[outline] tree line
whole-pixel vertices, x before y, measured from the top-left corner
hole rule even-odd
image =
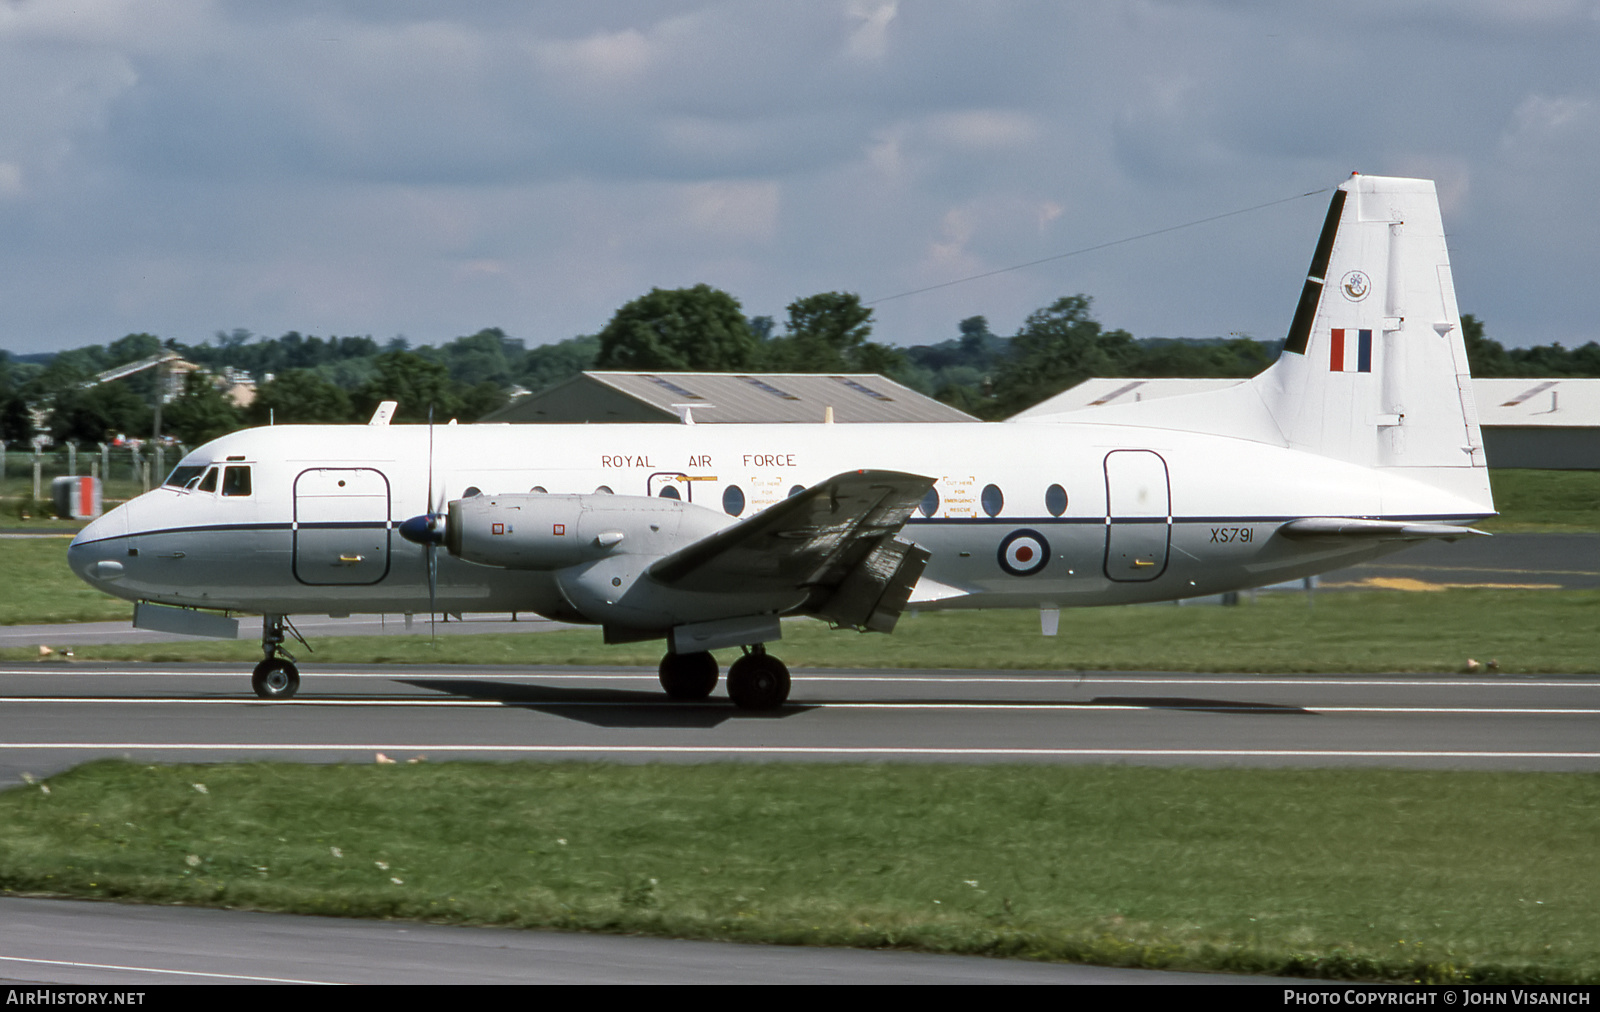
[[[429,417],[475,420],[505,405],[517,388],[539,391],[588,369],[633,371],[878,372],[983,419],[1006,418],[1091,376],[1166,377],[1249,377],[1274,361],[1282,344],[1243,337],[1203,339],[1135,338],[1125,330],[1104,327],[1093,315],[1090,296],[1066,296],[1030,314],[1014,335],[995,336],[983,315],[961,320],[953,337],[936,343],[897,348],[872,341],[872,310],[854,293],[824,292],[794,300],[781,324],[769,316],[747,317],[734,296],[704,284],[688,288],[654,290],[622,306],[600,332],[531,348],[494,327],[436,346],[412,346],[401,336],[380,344],[369,336],[321,337],[293,332],[272,339],[236,329],[194,346],[144,333],[52,355],[14,357],[0,350],[0,438],[15,447],[35,437],[35,415],[44,415],[43,431],[56,441],[102,442],[117,434],[148,438],[154,423],[155,370],[92,386],[84,384],[108,369],[170,350],[205,369],[185,376],[180,394],[162,406],[161,431],[191,446],[245,425],[365,422],[382,400],[398,401],[397,422],[422,422]],[[1569,350],[1560,345],[1508,350],[1485,335],[1482,322],[1469,315],[1462,318],[1469,359],[1477,376],[1600,376],[1600,343]],[[246,408],[236,407],[218,380],[231,372],[256,380],[256,399]]]

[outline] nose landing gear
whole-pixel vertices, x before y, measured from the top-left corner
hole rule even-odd
[[[262,649],[266,657],[255,668],[252,675],[252,688],[260,698],[271,700],[282,700],[292,698],[299,689],[299,673],[292,656],[283,646],[284,639],[285,617],[278,615],[263,615]]]

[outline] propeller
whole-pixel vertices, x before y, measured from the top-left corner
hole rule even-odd
[[[404,521],[399,527],[401,537],[424,548],[427,568],[430,615],[430,636],[436,643],[437,548],[445,539],[445,516],[442,490],[438,502],[434,499],[433,447],[433,406],[430,405],[428,416],[428,486],[426,504],[427,512]]]

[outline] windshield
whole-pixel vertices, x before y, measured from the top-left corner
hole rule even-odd
[[[164,483],[165,486],[183,488],[192,480],[204,472],[206,465],[180,465],[173,470]]]

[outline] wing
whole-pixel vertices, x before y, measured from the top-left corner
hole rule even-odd
[[[647,572],[654,582],[673,589],[705,592],[806,590],[810,594],[802,610],[839,624],[884,631],[891,629],[930,556],[925,550],[895,537],[932,485],[934,478],[889,471],[855,471],[837,475],[657,561]]]
[[[1284,524],[1277,531],[1285,537],[1296,540],[1322,540],[1349,541],[1353,540],[1410,541],[1437,539],[1451,541],[1470,536],[1490,536],[1485,532],[1471,528],[1444,524],[1329,517],[1315,517],[1294,520]]]

